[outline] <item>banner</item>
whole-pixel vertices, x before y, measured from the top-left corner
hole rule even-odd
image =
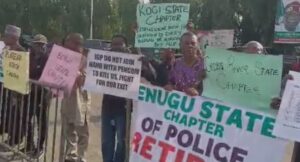
[[[300,0],[278,0],[277,15],[276,13],[275,29],[274,42],[277,43],[300,43],[300,28],[299,24],[300,20]]]
[[[204,81],[204,89],[203,96],[212,98],[250,108],[268,109],[272,99],[273,98],[278,96],[280,92],[282,71],[283,65],[283,60],[282,56],[276,56],[258,55],[239,53],[220,49],[208,48],[206,51],[207,56],[206,61],[207,77]]]
[[[179,41],[182,34],[186,31],[186,27],[189,17],[189,8],[190,10],[189,4],[177,3],[162,3],[158,4],[137,4],[137,11],[138,31],[135,38],[135,47],[160,48],[179,48]]]
[[[131,141],[130,162],[280,162],[284,159],[285,149],[288,142],[274,137],[272,133],[275,121],[274,116],[252,110],[249,110],[202,97],[192,98],[187,96],[182,93],[173,91],[167,92],[160,88],[141,85],[139,92],[139,99],[138,106],[133,109],[133,134]]]
[[[38,81],[42,83],[50,86],[54,86],[60,88],[64,88],[65,91],[69,94],[70,94],[74,85],[76,79],[78,75],[79,68],[81,64],[82,54],[75,52],[59,46],[58,45],[54,45],[51,52],[40,79]]]
[[[289,75],[292,76],[293,80],[300,82],[300,73],[295,71],[289,71]]]
[[[3,63],[2,65],[3,59],[3,50],[5,46],[4,42],[2,41],[0,41],[0,82],[3,82]]]
[[[90,49],[88,57],[88,61],[86,81],[85,82],[84,89],[94,92],[102,93],[122,97],[133,99],[137,99],[139,86],[140,82],[141,66],[141,61],[139,61],[140,55],[129,54],[114,52],[100,50],[96,50]]]
[[[225,48],[225,49],[234,47],[233,46],[234,40],[234,30],[213,30],[211,31],[198,31],[197,35],[200,41],[199,41],[201,44],[203,50],[205,46],[207,46],[219,48]]]
[[[29,82],[29,53],[27,52],[21,52],[9,50],[4,50],[3,53],[3,71],[4,79],[3,77],[4,87],[6,88],[17,92],[23,94],[28,94],[30,89]]]
[[[275,126],[274,133],[275,134],[279,137],[280,137],[300,142],[300,130],[299,132],[300,126],[300,85],[299,81],[289,80],[286,85],[283,97],[281,103]]]

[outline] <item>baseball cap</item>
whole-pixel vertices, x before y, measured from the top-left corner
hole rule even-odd
[[[45,36],[41,34],[36,34],[38,35],[35,35],[32,42],[35,43],[40,43],[47,44],[48,41],[47,40],[46,36]]]

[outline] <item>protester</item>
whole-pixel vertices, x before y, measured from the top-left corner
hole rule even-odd
[[[30,97],[30,103],[25,104],[25,105],[29,104],[29,110],[24,111],[23,117],[24,117],[27,124],[28,125],[27,134],[26,152],[31,153],[35,156],[39,156],[42,155],[46,136],[47,122],[47,113],[50,100],[49,91],[41,86],[36,84],[31,84],[31,94],[27,96]],[[41,76],[46,63],[48,58],[46,44],[47,46],[47,39],[44,35],[38,34],[34,36],[30,49],[30,79],[34,80],[38,80]],[[32,118],[35,116],[37,120],[38,132],[38,142],[36,147],[34,141],[34,130],[32,122]],[[25,98],[25,102],[29,101]],[[29,114],[28,119],[26,118]]]
[[[175,52],[173,50],[169,49],[165,49],[162,51],[161,58],[162,62],[156,67],[155,68],[157,72],[157,74],[156,85],[159,86],[163,87],[167,85],[168,83],[168,75],[172,68],[175,62]]]
[[[25,51],[25,49],[20,45],[19,41],[21,34],[21,28],[20,28],[16,26],[11,25],[7,25],[5,29],[4,36],[3,40],[4,40],[5,45],[5,49],[17,51]]]
[[[190,32],[188,32],[183,34],[180,40],[180,49],[183,57],[176,59],[176,60],[172,69],[170,72],[169,77],[169,84],[165,86],[166,91],[167,90],[173,90],[173,89],[187,93],[188,95],[195,96],[201,95],[203,90],[203,80],[205,76],[204,58],[200,57],[199,56],[199,51],[198,40],[196,35]]]
[[[65,95],[62,101],[62,122],[64,130],[63,134],[66,141],[66,153],[65,162],[85,162],[85,155],[87,151],[89,139],[88,120],[88,110],[90,106],[90,95],[84,90],[82,88],[85,79],[85,75],[86,58],[87,52],[84,53],[83,44],[83,36],[77,33],[73,33],[68,35],[65,39],[63,43],[64,47],[76,52],[81,53],[83,56],[81,68],[78,72],[78,76],[75,84],[70,95]]]
[[[1,116],[1,124],[0,128],[1,130],[1,134],[6,133],[8,133],[8,140],[5,142],[14,147],[15,146],[21,143],[22,139],[23,135],[24,137],[23,131],[20,127],[21,113],[22,106],[21,102],[22,98],[22,95],[15,92],[10,91],[2,86],[3,90]],[[3,40],[5,45],[4,50],[25,51],[25,49],[19,44],[19,40],[21,35],[21,30],[19,27],[11,25],[7,25],[5,29],[4,36]],[[19,133],[20,135],[21,138],[19,138]]]
[[[195,33],[194,24],[192,20],[189,20],[186,26],[187,32],[190,32]]]
[[[126,145],[125,147],[126,124],[126,109],[127,99],[110,95],[103,95],[102,110],[102,148],[103,162],[125,162],[125,151]],[[111,51],[117,52],[130,53],[127,47],[127,39],[122,35],[115,35],[112,39],[111,47]]]
[[[251,41],[247,43],[246,44],[244,47],[244,52],[251,54],[263,54],[264,52],[263,44],[262,46],[261,43],[260,43],[256,41]]]

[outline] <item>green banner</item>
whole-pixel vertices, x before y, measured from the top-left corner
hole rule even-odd
[[[139,4],[137,7],[137,13],[138,31],[135,38],[135,47],[156,48],[179,48],[179,40],[182,34],[186,31],[186,27],[189,17],[189,8],[190,10],[189,4],[175,3],[162,3],[158,4]]]
[[[207,77],[204,81],[204,90],[203,95],[212,98],[250,108],[268,109],[272,98],[279,95],[280,90],[283,62],[282,56],[273,56],[239,53],[220,49],[208,48],[206,52],[207,56],[206,61],[207,73]]]

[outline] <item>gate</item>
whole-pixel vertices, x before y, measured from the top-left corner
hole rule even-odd
[[[60,145],[59,145],[62,133],[59,128],[60,124],[60,109],[61,100],[58,95],[59,87],[51,86],[44,87],[35,81],[30,81],[31,92],[27,95],[23,95],[7,89],[3,87],[3,84],[0,85],[0,111],[1,109],[0,118],[0,161],[11,161],[16,162],[20,161],[37,162],[51,162],[58,161],[59,155]]]

